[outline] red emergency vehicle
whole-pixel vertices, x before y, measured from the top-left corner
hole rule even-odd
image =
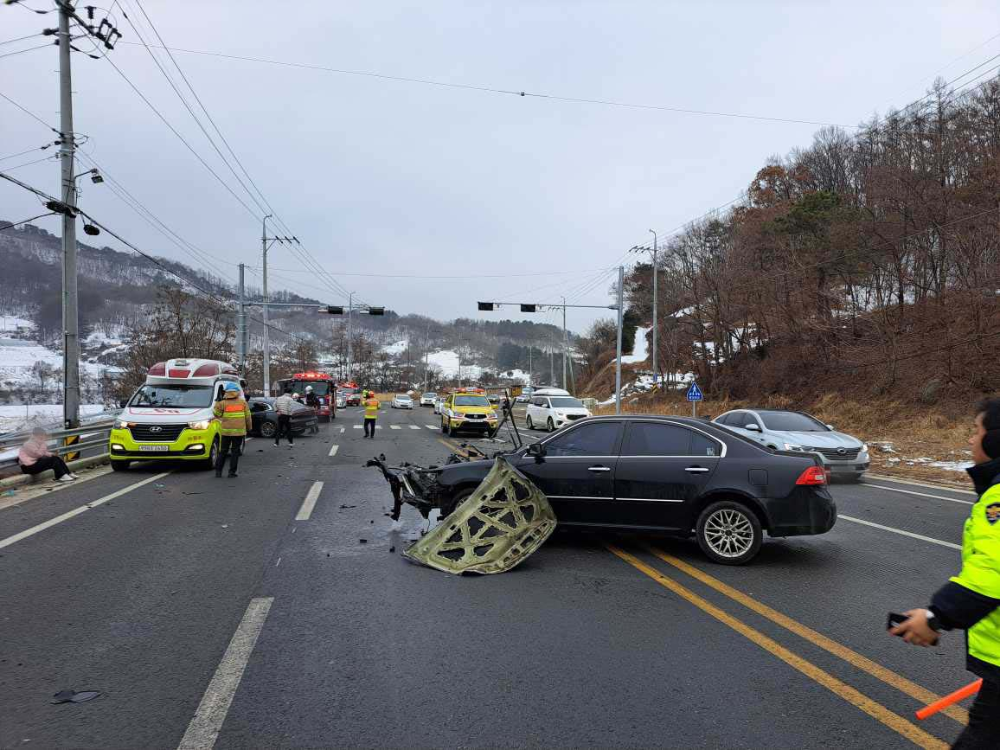
[[[321,372],[309,371],[294,374],[289,378],[278,380],[276,385],[278,394],[287,393],[298,393],[303,403],[307,403],[306,394],[306,387],[310,385],[317,402],[314,407],[317,412],[317,416],[325,421],[329,421],[336,417],[335,392],[335,383],[329,374]]]

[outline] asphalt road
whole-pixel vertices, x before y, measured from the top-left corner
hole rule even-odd
[[[862,485],[834,485],[842,520],[826,536],[767,541],[753,564],[735,569],[706,562],[692,541],[559,533],[514,572],[490,577],[454,577],[407,563],[399,553],[427,524],[408,506],[395,528],[386,514],[392,502],[385,481],[363,461],[383,451],[391,461],[437,462],[449,452],[429,409],[384,412],[375,441],[362,440],[359,409],[347,409],[318,435],[298,438],[293,448],[252,439],[235,480],[171,465],[139,465],[127,473],[103,473],[0,511],[0,748],[676,747],[681,748],[940,747],[961,729],[962,709],[918,723],[912,714],[924,701],[967,684],[961,635],[950,635],[935,649],[910,648],[884,634],[885,613],[922,605],[958,566],[961,526],[974,496],[955,491],[872,479]],[[65,689],[101,691],[93,702],[51,705],[52,694]]]

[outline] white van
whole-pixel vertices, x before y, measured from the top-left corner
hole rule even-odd
[[[174,460],[197,461],[205,468],[211,468],[218,454],[219,426],[212,413],[213,404],[221,398],[226,383],[234,382],[246,388],[235,367],[225,362],[203,359],[172,359],[156,364],[148,370],[146,381],[132,396],[117,419],[109,437],[109,457],[114,471],[125,471],[134,460]]]

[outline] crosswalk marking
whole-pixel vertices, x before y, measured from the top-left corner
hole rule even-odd
[[[397,425],[390,425],[390,428],[394,430],[398,430],[402,429],[401,426]]]
[[[426,425],[426,428],[432,430],[438,429],[437,428],[437,426],[435,425]]]
[[[417,425],[410,425],[410,429],[413,430],[418,430],[421,428]]]
[[[362,429],[362,425],[353,425],[353,428],[356,429]]]

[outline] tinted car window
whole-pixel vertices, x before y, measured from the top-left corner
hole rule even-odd
[[[635,422],[630,424],[629,431],[622,449],[622,455],[631,456],[685,456],[690,454],[692,432],[682,427],[674,425],[644,422]]]
[[[545,443],[546,455],[551,456],[609,456],[615,454],[615,445],[619,428],[619,424],[615,422],[608,422],[581,426]]]
[[[762,415],[769,430],[780,431],[824,432],[828,431],[825,425],[809,416],[793,412],[767,412]]]
[[[731,426],[735,426],[735,413],[727,413],[718,418],[717,422],[724,425]]]
[[[698,432],[692,432],[692,438],[690,451],[690,455],[695,456],[704,457],[721,456],[721,447],[719,443]]]

